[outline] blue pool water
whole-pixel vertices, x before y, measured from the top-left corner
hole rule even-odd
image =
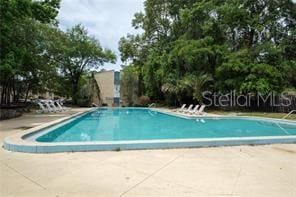
[[[169,115],[147,109],[123,108],[118,108],[110,109],[99,109],[86,114],[65,124],[55,126],[44,131],[44,134],[38,137],[35,141],[42,142],[70,142],[93,141],[115,141],[138,140],[171,139],[206,138],[244,137],[265,136],[281,136],[296,135],[296,124],[280,122],[269,121],[258,119],[226,118],[202,118],[188,119]]]

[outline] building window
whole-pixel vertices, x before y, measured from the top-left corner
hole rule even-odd
[[[116,71],[115,73],[114,71],[114,83],[115,85],[119,85],[120,83],[120,72]]]

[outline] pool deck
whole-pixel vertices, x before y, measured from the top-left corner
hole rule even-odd
[[[204,148],[156,150],[89,152],[61,153],[49,154],[35,154],[12,152],[0,148],[0,196],[90,196],[223,196],[285,196],[292,197],[296,196],[296,144],[272,144],[274,145]],[[45,115],[27,114],[21,117],[0,122],[0,139],[3,145],[3,139],[8,136],[22,132],[27,128],[34,127],[88,109],[78,108],[66,113],[61,113]]]

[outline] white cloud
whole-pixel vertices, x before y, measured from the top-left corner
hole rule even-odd
[[[80,23],[88,29],[89,34],[96,37],[100,41],[102,46],[110,49],[116,52],[118,60],[116,64],[107,64],[102,68],[108,69],[112,69],[119,70],[121,63],[118,48],[118,42],[121,37],[127,35],[127,33],[136,33],[136,30],[132,29],[131,22],[135,13],[143,10],[143,0],[62,0],[61,5],[60,12],[58,16],[59,21],[61,29],[65,30],[72,27],[72,26]]]

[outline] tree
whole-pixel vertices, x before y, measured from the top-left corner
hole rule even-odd
[[[296,6],[292,1],[255,1],[250,0],[243,4],[239,2],[229,1],[229,4],[221,6],[219,12],[221,16],[223,24],[229,35],[228,39],[231,44],[231,53],[227,55],[223,64],[217,69],[219,78],[218,84],[225,89],[233,88],[238,91],[247,93],[252,92],[257,92],[266,93],[270,91],[280,91],[292,84],[292,80],[288,81],[289,85],[284,81],[284,76],[291,72],[293,73],[296,68],[292,66],[296,58],[291,58],[291,54],[289,48],[293,46],[291,36],[295,35],[294,28],[296,24],[295,20],[296,18],[295,12]],[[291,45],[286,45],[286,39],[291,39]],[[234,21],[232,16],[237,16]],[[289,66],[289,71],[285,69]],[[228,79],[224,78],[229,75]]]
[[[79,102],[77,104],[81,106],[91,106],[93,102],[94,103],[98,104],[101,103],[101,99],[100,90],[96,80],[95,81],[94,72],[92,72],[81,76],[79,83],[79,88],[77,101]]]
[[[133,106],[135,103],[138,97],[138,76],[136,68],[132,66],[125,66],[121,72],[120,83],[120,95],[123,101],[129,106]]]
[[[93,37],[89,36],[86,29],[80,25],[76,25],[65,33],[61,32],[51,49],[50,53],[52,54],[53,58],[60,66],[62,72],[66,78],[70,81],[71,85],[71,95],[73,100],[73,104],[77,104],[77,100],[79,89],[79,81],[81,77],[85,72],[90,70],[95,69],[102,65],[106,62],[114,62],[116,58],[112,51],[102,48],[98,40]]]
[[[295,48],[296,4],[291,0],[276,1],[262,0],[228,0],[224,1],[212,0],[205,1],[187,0],[146,0],[144,12],[136,13],[132,23],[136,29],[142,28],[143,33],[135,35],[129,35],[121,40],[120,45],[121,56],[123,60],[127,60],[129,65],[139,67],[139,82],[144,84],[143,93],[154,99],[166,99],[168,103],[201,101],[201,91],[205,90],[220,91],[224,92],[234,90],[244,93],[266,93],[270,91],[281,91],[287,88],[295,88],[296,59]]]
[[[189,96],[194,100],[200,103],[202,103],[202,92],[206,89],[206,85],[210,83],[212,80],[211,76],[201,73],[197,73],[195,74],[189,74],[185,75],[182,79],[176,80],[175,81],[172,77],[171,80],[164,83],[162,87],[162,91],[170,96],[169,99],[174,98],[178,99],[173,101],[176,103],[177,102],[182,103],[182,96],[180,95],[185,95]]]
[[[42,32],[46,29],[51,29],[56,23],[56,17],[58,13],[59,4],[60,0],[33,1],[31,0],[0,0],[0,46],[1,50],[0,57],[0,72],[1,100],[1,104],[13,102],[17,102],[21,96],[27,97],[29,91],[34,91],[42,87],[41,82],[45,81],[43,77],[48,76],[49,70],[52,70],[53,66],[49,65],[47,59],[42,55],[46,49],[45,49],[43,44],[44,38]]]

